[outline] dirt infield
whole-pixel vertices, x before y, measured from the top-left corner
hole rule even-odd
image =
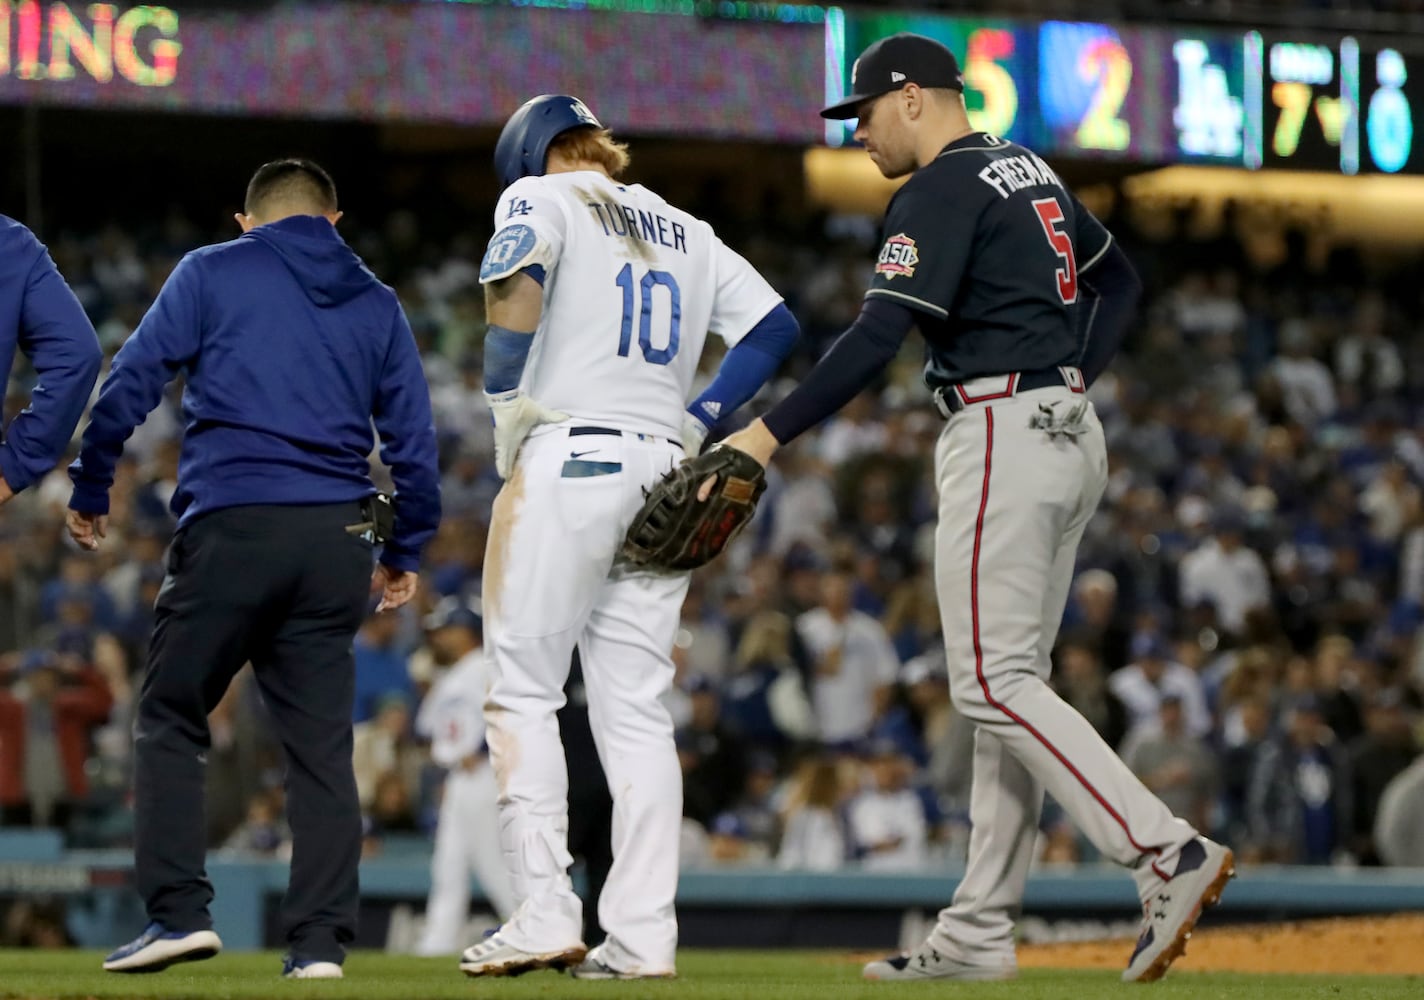
[[[1185,954],[1173,967],[1179,970],[1257,973],[1424,974],[1424,913],[1383,917],[1346,918],[1239,928],[1204,929],[1194,934]],[[1022,945],[1017,952],[1020,968],[1120,969],[1131,947],[1123,940],[1058,944]]]

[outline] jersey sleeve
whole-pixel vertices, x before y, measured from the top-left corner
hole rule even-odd
[[[1094,266],[1106,253],[1112,243],[1112,235],[1094,215],[1074,196],[1070,194],[1075,219],[1074,238],[1074,247],[1077,256],[1079,275]]]
[[[950,192],[910,184],[903,187],[892,200],[886,215],[874,274],[867,296],[886,298],[943,320],[948,317],[969,261],[979,207]]]
[[[715,270],[715,291],[713,308],[708,330],[720,336],[729,346],[733,346],[776,307],[783,299],[747,260],[713,236],[713,262]]]
[[[538,177],[521,178],[506,189],[496,205],[494,216],[495,231],[488,244],[480,269],[480,283],[485,284],[501,280],[526,269],[542,284],[545,275],[556,267],[564,246],[567,228],[567,217],[560,201]]]

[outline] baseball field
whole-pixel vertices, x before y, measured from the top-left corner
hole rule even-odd
[[[1424,997],[1424,915],[1382,919],[1326,921],[1266,928],[1209,930],[1197,934],[1187,955],[1163,981],[1150,985],[1122,985],[1117,976],[1127,946],[1122,942],[1026,947],[1020,950],[1021,974],[1016,981],[984,984],[917,983],[903,984],[865,983],[859,979],[860,956],[839,952],[684,951],[679,955],[680,979],[671,982],[580,982],[547,971],[507,980],[468,980],[456,971],[454,959],[424,959],[369,952],[354,953],[346,963],[347,978],[339,982],[282,982],[278,952],[231,954],[150,976],[128,977],[102,973],[100,953],[67,951],[0,952],[0,997],[30,1000],[189,998],[196,1000],[262,1000],[289,996],[375,1000],[434,1000],[485,997],[503,1000],[666,998],[681,1000],[850,1000],[934,996],[1001,998],[1005,1000],[1082,1000],[1139,994],[1158,998],[1302,1000],[1391,1000]]]

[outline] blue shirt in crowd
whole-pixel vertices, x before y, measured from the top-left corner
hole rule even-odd
[[[59,461],[72,436],[95,383],[103,356],[93,326],[42,244],[26,226],[0,214],[0,376],[8,376],[17,346],[31,361],[40,379],[32,392],[31,404],[13,419],[0,449],[0,472],[12,491],[18,492],[48,473]]]
[[[373,446],[372,417],[396,486],[396,527],[380,561],[397,570],[417,570],[420,552],[437,527],[440,511],[436,439],[429,396],[414,338],[395,293],[377,280],[324,217],[294,216],[252,229],[236,240],[196,250],[184,257],[115,359],[85,431],[79,458],[69,469],[75,487],[69,506],[84,513],[104,513],[123,443],[159,402],[165,385],[181,372],[187,377],[182,402],[186,423],[172,508],[182,524],[198,515],[236,505],[340,503],[373,494],[367,458]]]

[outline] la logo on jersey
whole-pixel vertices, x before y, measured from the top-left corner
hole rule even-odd
[[[877,274],[886,274],[890,280],[897,276],[912,277],[919,260],[915,239],[901,233],[888,238],[879,255],[875,269]]]

